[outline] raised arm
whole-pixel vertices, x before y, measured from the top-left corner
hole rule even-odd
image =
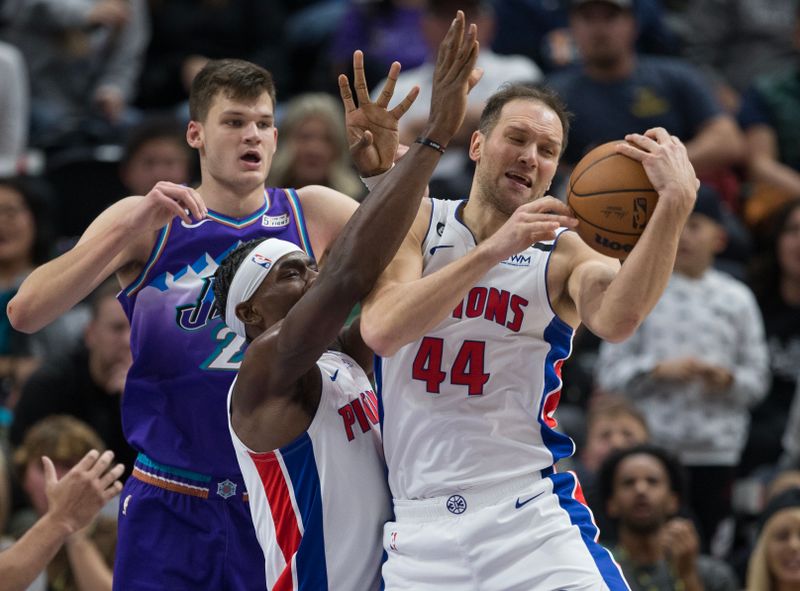
[[[266,394],[285,391],[312,368],[321,354],[334,339],[355,304],[367,295],[381,272],[395,254],[414,218],[421,196],[441,154],[431,146],[415,143],[385,178],[365,199],[334,244],[328,261],[311,288],[294,306],[280,324],[257,338],[248,349],[237,386],[251,391],[250,385],[263,384],[260,389]],[[434,80],[430,119],[425,136],[445,147],[463,119],[467,94],[480,77],[474,68],[478,50],[475,25],[471,25],[466,33],[463,13],[459,12],[441,45]],[[360,105],[370,102],[366,86],[362,84],[363,72],[355,62],[356,92]],[[347,78],[340,76],[340,88],[347,112],[356,110]],[[411,103],[413,96],[408,96],[395,109],[400,116]],[[394,81],[390,77],[388,92],[390,97]]]
[[[17,330],[29,333],[38,331],[78,303],[109,276],[142,258],[143,265],[155,238],[156,232],[176,215],[191,223],[187,209],[195,219],[201,219],[207,212],[199,195],[193,189],[161,181],[145,197],[128,197],[111,206],[93,221],[74,248],[34,270],[26,279],[8,305],[7,314],[12,325]]]
[[[553,254],[557,258],[551,266],[566,265],[566,296],[563,300],[564,315],[569,315],[569,308],[573,306],[578,319],[597,335],[612,342],[623,340],[632,334],[658,301],[672,273],[679,238],[685,222],[692,210],[699,185],[683,144],[674,136],[670,136],[662,127],[646,131],[645,135],[633,134],[626,136],[627,143],[621,143],[618,152],[641,162],[659,197],[654,213],[638,242],[618,272],[616,262],[592,251],[575,236],[570,236]]]

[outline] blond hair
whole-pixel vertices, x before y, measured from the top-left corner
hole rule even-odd
[[[105,447],[101,438],[90,426],[75,417],[67,415],[51,415],[37,422],[27,430],[22,443],[14,455],[14,463],[18,474],[22,476],[31,461],[40,462],[42,456],[47,456],[56,464],[60,464],[71,467],[79,462],[87,452],[93,449],[102,451]]]

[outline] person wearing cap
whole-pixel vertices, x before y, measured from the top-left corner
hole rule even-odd
[[[719,525],[731,512],[731,487],[748,431],[750,409],[764,397],[769,383],[768,357],[761,315],[753,294],[745,284],[713,268],[715,256],[726,244],[718,193],[702,184],[694,208],[681,235],[673,274],[659,302],[632,337],[621,343],[602,343],[595,371],[596,382],[605,390],[623,392],[633,400],[644,414],[651,429],[652,441],[676,454],[689,471],[691,485],[688,500],[698,518],[705,550]]]
[[[747,591],[795,591],[800,588],[800,488],[790,488],[771,499],[760,516],[759,523],[759,535],[748,564],[747,575]]]
[[[744,137],[732,116],[724,112],[707,83],[692,65],[678,58],[637,54],[636,48],[637,24],[632,0],[572,0],[570,4],[569,27],[580,56],[580,65],[548,75],[546,82],[561,95],[574,116],[563,161],[565,165],[573,166],[593,147],[651,127],[662,126],[685,143],[690,160],[701,180],[721,175],[726,168],[739,163],[745,153]]]
[[[381,447],[378,400],[363,368],[370,368],[373,355],[361,338],[359,321],[342,328],[353,307],[368,294],[383,268],[390,262],[414,219],[429,178],[445,147],[459,128],[466,112],[467,94],[481,76],[475,66],[478,48],[476,25],[467,28],[463,13],[459,11],[439,49],[428,123],[424,133],[370,193],[336,240],[321,272],[312,259],[292,242],[275,239],[244,243],[227,255],[214,275],[214,291],[227,326],[249,343],[228,399],[230,433],[247,490],[250,510],[263,553],[267,589],[370,590],[381,588],[382,526],[392,513]],[[340,88],[347,112],[356,110],[346,76],[339,76]],[[362,74],[356,71],[356,90],[360,101],[367,97]]]

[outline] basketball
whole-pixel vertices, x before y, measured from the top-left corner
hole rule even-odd
[[[623,259],[628,255],[646,226],[656,205],[658,196],[648,179],[641,163],[615,151],[615,147],[621,141],[613,141],[599,146],[587,153],[575,167],[570,177],[567,198],[567,203],[579,221],[576,231],[585,242],[596,251],[608,256]]]

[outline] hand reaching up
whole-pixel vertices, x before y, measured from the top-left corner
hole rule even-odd
[[[386,83],[377,101],[371,102],[364,72],[363,52],[356,50],[353,57],[354,85],[358,106],[356,106],[347,76],[343,74],[338,79],[341,98],[344,104],[346,128],[352,159],[362,177],[377,175],[389,169],[393,163],[399,142],[399,120],[415,100],[420,90],[415,86],[397,106],[389,110],[388,105],[393,96],[395,86],[401,67],[397,61],[391,65]]]

